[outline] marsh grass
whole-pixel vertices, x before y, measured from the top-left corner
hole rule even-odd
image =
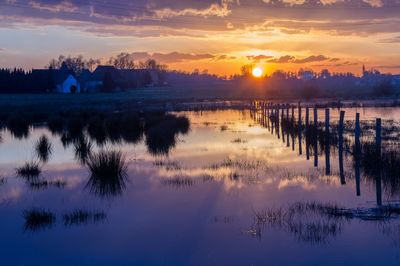
[[[56,220],[56,218],[54,214],[48,211],[43,210],[39,209],[33,209],[31,210],[27,210],[23,211],[23,216],[25,220],[24,229],[26,231],[36,232],[39,231],[46,229],[50,229],[54,224]]]
[[[247,141],[245,140],[240,139],[242,138],[238,138],[231,141],[233,143],[239,143],[237,144],[243,143],[247,143]]]
[[[90,191],[97,195],[101,197],[105,197],[116,196],[121,194],[126,185],[127,173],[127,165],[125,157],[120,151],[115,151],[103,150],[99,152],[90,155],[86,163],[89,170],[90,174],[89,180],[86,186],[89,187]]]
[[[220,127],[220,131],[223,132],[228,130],[228,126],[227,125],[223,125],[221,126]]]
[[[64,214],[63,216],[63,220],[64,226],[70,227],[71,226],[75,226],[91,224],[100,223],[98,222],[103,222],[107,217],[106,213],[99,211],[74,210],[73,212]]]
[[[79,138],[74,144],[74,155],[75,159],[79,161],[81,164],[85,164],[92,153],[92,148],[93,146],[91,142],[85,137],[81,137],[83,138]]]
[[[39,163],[32,161],[30,162],[26,162],[25,165],[22,166],[16,169],[16,172],[18,176],[25,178],[28,180],[33,180],[38,178],[41,172],[41,169]]]
[[[36,153],[39,159],[43,162],[47,162],[52,152],[52,145],[51,143],[45,135],[44,135],[40,137],[35,146]]]
[[[60,180],[56,180],[58,181],[33,181],[29,182],[29,187],[34,190],[43,190],[49,187],[54,187],[62,189],[63,188],[67,185],[66,181]]]
[[[168,186],[181,187],[190,187],[194,185],[195,183],[196,182],[192,179],[187,177],[175,177],[171,178],[166,178],[161,180],[161,184]]]
[[[248,232],[260,238],[265,227],[277,228],[282,229],[294,235],[298,240],[314,244],[324,244],[328,242],[329,238],[333,237],[340,233],[346,221],[357,219],[363,221],[386,221],[390,219],[395,219],[400,218],[400,205],[390,205],[374,208],[358,208],[354,209],[348,208],[332,203],[320,203],[313,201],[309,202],[297,202],[284,207],[270,208],[262,210],[254,211],[254,224]]]
[[[176,161],[158,160],[156,160],[153,164],[158,167],[163,167],[165,170],[170,171],[178,171],[183,169],[183,167],[181,163]]]

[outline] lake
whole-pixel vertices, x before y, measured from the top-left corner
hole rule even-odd
[[[127,134],[132,138],[95,138],[85,132],[75,139],[60,132],[38,125],[21,134],[9,129],[1,130],[0,155],[0,244],[1,265],[400,265],[400,221],[398,204],[400,199],[399,176],[395,176],[397,157],[391,153],[392,162],[379,171],[379,185],[375,176],[376,170],[365,155],[356,163],[353,149],[355,112],[360,112],[363,132],[362,142],[373,142],[374,118],[383,118],[383,154],[388,151],[386,144],[397,151],[400,108],[366,108],[361,109],[346,109],[343,156],[340,156],[336,137],[329,141],[330,145],[323,145],[323,138],[306,135],[301,138],[302,148],[300,153],[297,133],[279,128],[280,135],[267,128],[267,122],[258,112],[231,110],[175,113],[176,116],[186,116],[190,122],[190,130],[176,130],[167,140],[157,137],[155,141],[150,140],[151,132],[143,135]],[[99,154],[112,151],[120,152],[125,168],[121,176],[111,180],[95,179],[88,163],[87,154]],[[41,172],[37,174],[24,174],[21,170],[27,162],[35,163]],[[331,109],[332,135],[339,116],[339,110]],[[323,125],[324,112],[320,109],[318,117]],[[355,169],[357,165],[361,174],[358,179]],[[168,130],[156,134],[168,135]],[[316,157],[313,144],[318,148]],[[368,148],[363,143],[363,153]],[[313,166],[317,157],[318,167]],[[326,155],[329,159],[329,172]]]

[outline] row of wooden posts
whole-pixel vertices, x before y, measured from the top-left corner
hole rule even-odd
[[[291,123],[292,146],[292,150],[295,150],[295,131],[296,125],[295,110],[295,106],[287,104],[276,104],[260,101],[252,102],[252,109],[254,117],[259,122],[268,128],[270,132],[279,138],[282,133],[282,139],[285,143],[285,134],[283,126],[283,122]],[[355,162],[356,193],[358,197],[361,195],[360,186],[360,177],[361,173],[360,169],[361,149],[361,136],[360,113],[356,113],[354,133],[354,151],[345,151],[350,153],[354,156]],[[345,111],[341,109],[340,114],[338,128],[338,136],[339,166],[340,178],[342,185],[346,184],[344,169],[344,139]],[[326,145],[325,150],[325,169],[326,175],[331,175],[330,152],[330,131],[331,127],[330,122],[330,108],[325,108],[325,119],[324,128]],[[380,169],[381,160],[382,132],[382,122],[381,118],[376,118],[375,141],[378,169]],[[318,131],[318,108],[313,106],[313,125],[310,124],[310,107],[305,106],[305,129],[307,134],[311,130]],[[297,125],[298,131],[299,156],[303,154],[302,147],[302,112],[303,108],[300,103],[297,105],[298,113]],[[382,187],[381,174],[378,173],[376,179],[377,204],[380,206],[382,203]],[[314,141],[314,166],[318,168],[318,142],[316,134],[313,139]],[[307,160],[310,160],[309,145],[306,138],[306,154]],[[289,131],[287,131],[287,147],[290,147]],[[291,110],[291,117],[289,114]]]

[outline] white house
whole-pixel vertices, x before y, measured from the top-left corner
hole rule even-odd
[[[70,74],[67,77],[63,82],[62,79],[60,83],[60,81],[56,84],[57,88],[57,92],[62,93],[80,93],[81,91],[80,84],[74,76]]]

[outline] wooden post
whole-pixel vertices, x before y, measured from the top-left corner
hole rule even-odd
[[[290,147],[290,132],[289,127],[290,123],[289,116],[289,106],[287,106],[286,111],[287,109],[286,116],[286,122],[287,138],[287,147]]]
[[[318,111],[316,107],[314,107],[314,127],[313,131],[314,149],[314,167],[318,167]]]
[[[270,127],[270,105],[271,104],[267,103],[267,128],[269,131]]]
[[[299,149],[299,155],[302,155],[302,109],[299,101],[298,110],[298,133]]]
[[[330,175],[331,174],[330,161],[330,109],[328,108],[326,108],[325,113],[325,151],[326,169],[326,175]]]
[[[285,139],[284,124],[285,124],[284,119],[284,109],[285,111],[284,104],[281,109],[281,123],[280,123],[282,138],[282,142],[285,143]]]
[[[306,149],[306,157],[307,161],[310,160],[310,156],[309,143],[309,135],[310,137],[309,130],[309,107],[306,107],[306,111],[305,124],[305,133]]]
[[[382,190],[381,169],[382,165],[381,156],[381,126],[382,122],[380,118],[376,119],[376,146],[377,164],[376,187],[377,205],[380,206],[382,205]]]
[[[275,118],[276,122],[276,133],[279,140],[280,138],[280,125],[279,127],[280,123],[280,108],[279,103],[276,108],[276,114]]]
[[[292,105],[292,150],[295,151],[295,119],[294,112],[294,108]]]
[[[361,132],[360,121],[360,113],[356,113],[355,132],[355,149],[354,153],[355,165],[355,169],[356,189],[356,194],[357,196],[361,196],[360,185],[360,169],[361,151],[361,147],[360,136]]]
[[[341,184],[343,185],[347,184],[346,183],[344,172],[343,153],[343,141],[344,125],[344,121],[345,111],[341,111],[340,114],[339,127],[338,131],[339,137],[339,164],[340,176]]]

